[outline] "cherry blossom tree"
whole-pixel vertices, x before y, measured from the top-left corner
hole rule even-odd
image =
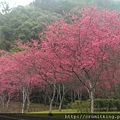
[[[86,88],[89,94],[91,101],[91,113],[95,112],[94,111],[94,99],[95,91],[96,87],[100,81],[100,79],[102,72],[105,68],[104,67],[107,61],[110,56],[110,53],[108,49],[110,47],[112,48],[119,44],[120,35],[119,31],[120,31],[120,25],[119,13],[117,12],[111,12],[93,7],[89,7],[91,8],[85,8],[84,10],[80,11],[81,17],[82,18],[78,18],[76,15],[72,15],[71,21],[67,24],[64,19],[63,19],[52,24],[48,27],[44,33],[40,35],[41,39],[45,40],[44,41],[42,45],[42,50],[49,54],[49,58],[50,60],[52,55],[52,60],[57,64],[59,71],[61,68],[64,72],[75,75],[78,81],[80,81]]]
[[[13,61],[12,61],[10,56],[8,54],[4,54],[4,55],[0,57],[0,64],[1,62],[0,67],[0,98],[2,105],[3,109],[2,112],[7,112],[8,110],[9,102],[15,97],[14,93],[15,94],[19,91],[17,87],[17,81],[14,77],[12,73],[16,68],[16,66],[15,66]]]
[[[9,55],[6,51],[0,51],[0,96],[3,107],[4,110],[5,106],[5,103],[8,107],[8,104],[13,97],[15,93],[21,91],[22,99],[22,113],[24,113],[26,104],[27,104],[27,110],[29,109],[30,101],[30,95],[35,89],[39,89],[39,91],[45,91],[49,101],[50,105],[49,113],[52,113],[52,106],[54,101],[57,93],[57,98],[60,102],[59,106],[59,110],[61,110],[65,95],[68,90],[74,92],[74,98],[76,97],[76,93],[80,92],[84,87],[87,91],[91,100],[91,113],[95,112],[94,111],[94,103],[95,93],[98,93],[102,86],[106,86],[106,90],[112,90],[119,82],[119,69],[120,37],[120,23],[119,12],[110,12],[103,9],[92,7],[82,9],[79,13],[79,16],[73,14],[71,18],[67,21],[62,19],[48,26],[44,32],[40,34],[40,45],[39,41],[33,40],[24,44],[19,40],[17,41],[18,47],[20,51]]]

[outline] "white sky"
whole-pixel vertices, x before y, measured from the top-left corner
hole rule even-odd
[[[0,2],[7,1],[5,2],[9,3],[10,8],[13,7],[15,7],[19,5],[25,5],[23,6],[30,4],[28,3],[35,1],[33,0],[0,0]],[[120,0],[113,0],[116,1],[120,1]]]
[[[20,5],[25,5],[30,4],[28,3],[35,1],[33,0],[0,0],[0,2],[7,1],[5,2],[9,3],[9,4],[10,7],[14,7]]]

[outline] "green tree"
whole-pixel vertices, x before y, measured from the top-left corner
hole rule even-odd
[[[33,6],[20,6],[13,8],[10,13],[4,14],[0,14],[1,19],[0,20],[0,34],[1,44],[3,41],[4,45],[0,44],[2,47],[0,48],[5,49],[7,48],[4,48],[7,43],[4,41],[9,41],[10,45],[13,44],[14,41],[20,38],[21,39],[25,42],[30,41],[32,39],[39,39],[38,35],[44,28],[44,24],[47,23],[49,24],[50,23],[60,18],[62,16],[55,13],[44,10],[38,9],[40,8],[34,8],[33,10]]]

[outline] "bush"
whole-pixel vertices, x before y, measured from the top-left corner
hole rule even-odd
[[[72,103],[67,105],[67,108],[78,109],[77,111],[79,111],[84,112],[82,111],[87,112],[88,112],[88,111],[90,107],[90,100],[85,101],[81,100],[76,100],[76,101]]]
[[[120,111],[120,100],[118,99],[114,101],[116,102],[114,103],[117,108],[118,111]]]
[[[98,98],[100,99],[95,99],[94,106],[95,104],[95,108],[99,109],[97,110],[101,110],[106,109],[104,110],[109,111],[113,109],[113,108],[117,108],[117,110],[120,110],[120,100],[119,99],[115,100],[117,99],[102,99]]]
[[[111,111],[116,110],[120,111],[120,99],[105,99],[97,98],[99,99],[95,99],[94,102],[94,106],[95,110],[100,111]],[[87,112],[90,110],[90,99],[86,101],[81,100],[77,100],[74,102],[70,104],[70,102],[67,106],[67,109],[77,109],[78,113],[80,110],[80,112],[84,112],[82,111]]]
[[[66,107],[67,109],[71,109],[72,108],[69,102],[68,105]]]

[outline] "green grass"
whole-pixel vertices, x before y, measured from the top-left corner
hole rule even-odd
[[[78,113],[82,113],[80,111],[77,110],[79,109],[62,109],[62,111],[56,110],[52,110],[52,113],[55,114],[62,114],[67,113],[65,114],[69,113],[71,114]],[[112,111],[108,112],[95,112],[93,113],[100,114],[120,114],[120,111]],[[33,114],[48,114],[49,113],[48,109],[47,111],[33,112],[32,112],[27,113],[32,115]],[[87,113],[87,112],[82,112],[83,113]],[[90,113],[89,111],[88,114],[89,113]]]
[[[55,118],[59,118],[64,119],[65,118],[65,114],[70,115],[77,115],[75,116],[80,115],[78,116],[83,115],[83,116],[86,115],[90,115],[90,113],[84,113],[86,112],[83,113],[77,112],[77,109],[64,109],[61,111],[57,110],[53,110],[52,112],[53,116],[48,116],[49,111],[36,112],[32,112],[25,115],[31,116],[29,115],[33,116],[42,117]],[[120,112],[118,111],[112,111],[110,112],[97,112],[93,113],[97,116],[102,115],[104,116],[105,115],[108,117],[109,116],[118,118],[116,117],[118,116],[120,120]],[[98,120],[110,120],[110,119],[111,118],[104,118],[106,119],[100,118],[96,120]],[[79,119],[81,118],[75,120],[85,120],[85,118],[81,119],[83,118]],[[68,120],[74,120],[72,118]],[[114,119],[112,117],[111,120]],[[94,120],[95,120],[97,119],[95,118]],[[88,120],[87,118],[86,120]]]
[[[16,118],[25,119],[23,118],[30,120],[38,120],[42,118],[49,120],[49,118],[54,119],[52,120],[57,120],[55,119],[59,120],[59,119],[61,120],[65,118],[65,114],[73,115],[83,115],[87,114],[91,115],[89,114],[91,113],[87,113],[90,112],[90,110],[88,110],[88,112],[86,111],[85,107],[82,111],[82,114],[81,113],[78,109],[62,109],[62,111],[57,110],[59,109],[55,110],[55,109],[53,106],[52,116],[49,116],[49,105],[47,106],[42,105],[44,104],[36,104],[32,103],[30,106],[30,110],[29,113],[22,114],[17,114],[18,111],[20,113],[21,111],[21,103],[19,102],[11,102],[9,106],[10,110],[15,110],[15,112],[14,111],[13,112],[13,114],[9,114],[7,115],[10,116],[15,116]],[[118,111],[112,111],[108,112],[95,112],[96,115],[103,114],[113,115],[113,114],[115,115],[116,113],[116,115],[120,114],[120,112]],[[84,119],[75,119],[78,120],[86,120]],[[96,119],[99,120],[103,120],[101,119]],[[73,118],[69,119],[69,120],[73,120],[71,119]],[[106,119],[104,120],[108,120],[110,119]],[[14,113],[16,112],[16,114],[14,114]],[[9,112],[11,113],[12,113],[12,112]]]
[[[62,109],[62,111],[57,110],[53,110],[52,113],[61,113],[59,114],[68,113],[79,113],[77,111],[79,110],[75,109]],[[47,111],[35,112],[29,112],[32,114],[37,113],[44,114],[45,112],[45,114],[50,112],[48,111],[48,109]]]
[[[52,115],[51,116],[48,114],[49,113],[49,111],[42,111],[42,112],[30,112],[30,113],[24,113],[24,114],[11,114],[11,116],[17,117],[15,117],[20,119],[28,119],[28,120],[41,120],[42,118],[43,120],[49,120],[50,118],[51,120],[64,120],[65,119],[65,120],[68,120],[68,119],[65,119],[65,115],[73,115],[73,116],[78,116],[78,115],[81,116],[82,115],[82,116],[85,116],[86,115],[87,116],[87,115],[91,115],[90,113],[79,113],[77,112],[77,109],[63,109],[61,112],[57,110],[53,110]],[[112,115],[112,116],[116,116],[117,117],[117,115],[119,115],[118,117],[119,117],[120,120],[120,117],[119,116],[120,116],[120,112],[117,111],[115,112],[114,110],[113,112],[95,112],[96,117],[97,115]],[[84,118],[82,119],[83,118],[75,119],[75,120],[90,120],[90,119],[86,119]],[[103,119],[101,118],[101,119],[97,119],[97,120],[110,120],[109,118],[108,119],[106,118],[106,119]],[[71,118],[71,119],[69,119],[69,120],[74,120],[74,119]],[[91,119],[91,120],[96,120],[96,119]],[[8,114],[9,117],[10,115]],[[112,120],[113,118],[111,119]]]

